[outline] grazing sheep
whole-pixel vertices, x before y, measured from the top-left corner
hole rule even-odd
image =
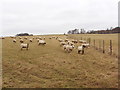
[[[21,43],[20,47],[21,45],[21,51],[23,48],[27,48],[25,49],[28,50],[29,46],[28,42],[27,44]]]
[[[84,43],[86,44],[81,44],[85,46],[85,48],[89,48],[90,46],[90,44],[88,43]]]
[[[63,42],[63,40],[59,38],[58,40],[59,42]]]
[[[73,43],[78,43],[78,41],[76,40],[72,40]]]
[[[45,40],[45,37],[42,38]]]
[[[88,43],[84,40],[79,40],[79,43]]]
[[[46,44],[45,40],[39,40],[38,45],[45,45]]]
[[[85,46],[83,45],[79,46],[78,47],[78,53],[79,55],[81,51],[83,55],[84,54],[84,50]]]
[[[65,51],[69,53],[74,49],[74,45],[70,46],[72,45],[64,45],[63,47]]]
[[[33,42],[33,39],[29,39],[30,42]]]
[[[16,43],[16,39],[13,39],[13,42]]]
[[[38,43],[40,39],[37,39],[37,41]]]
[[[19,37],[19,39],[22,39],[22,37]]]
[[[64,42],[60,42],[60,46],[66,45],[68,43]]]
[[[24,42],[23,39],[20,39],[20,43],[23,43]]]
[[[48,39],[53,39],[51,37]]]
[[[10,38],[15,38],[12,36],[10,36]]]
[[[43,38],[39,37],[40,40],[43,40],[41,39]]]
[[[52,38],[55,38],[55,36],[52,36]]]
[[[23,38],[27,40],[27,37]]]
[[[68,41],[69,46],[70,45],[74,45],[74,43],[70,41]]]
[[[68,42],[68,39],[65,39],[65,42]]]
[[[56,41],[58,38],[59,37],[56,37]]]
[[[0,39],[6,39],[3,37],[1,38]]]

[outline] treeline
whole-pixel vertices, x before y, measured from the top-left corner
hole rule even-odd
[[[89,30],[87,31],[83,29],[79,30],[79,29],[70,30],[69,29],[68,34],[107,34],[120,33],[120,27],[113,28],[111,27],[110,29],[104,30],[99,30],[95,31],[93,30]]]
[[[23,33],[19,33],[21,34],[17,34],[16,36],[33,36],[33,34]]]

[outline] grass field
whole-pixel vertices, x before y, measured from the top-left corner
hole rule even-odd
[[[50,35],[46,36],[45,35],[47,44],[44,46],[38,46],[37,41],[38,40],[34,40],[31,44],[30,42],[30,48],[27,52],[26,50],[21,51],[20,48],[20,44],[19,42],[15,43],[13,43],[11,38],[7,38],[3,40],[2,41],[2,58],[3,78],[3,87],[25,88],[117,88],[118,86],[118,62],[117,58],[111,56],[100,52],[91,47],[92,48],[85,49],[85,55],[77,54],[77,50],[76,48],[70,53],[66,53],[60,45],[58,41],[54,39],[47,39],[52,36],[48,36]],[[107,40],[112,39],[114,44],[113,47],[116,52],[114,53],[117,53],[118,47],[118,38],[117,34],[109,35],[94,35],[90,34],[92,35],[69,35],[68,38],[73,38],[80,39],[80,37],[90,37],[93,39],[102,39]],[[66,36],[60,35],[55,35],[62,38],[66,38]],[[26,43],[29,42],[26,39]],[[107,47],[108,43],[106,43]]]

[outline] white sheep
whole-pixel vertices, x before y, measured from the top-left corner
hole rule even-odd
[[[40,39],[37,39],[37,41],[38,43]]]
[[[33,42],[33,39],[29,39],[30,42]]]
[[[79,55],[82,51],[82,54],[84,54],[84,50],[85,46],[83,45],[79,46],[78,47],[78,53]]]
[[[68,43],[64,42],[60,42],[60,46],[66,45]]]
[[[55,36],[52,36],[52,38],[55,38]]]
[[[84,40],[79,40],[79,43],[88,43]]]
[[[24,42],[23,39],[20,39],[20,43],[23,43]]]
[[[45,45],[46,44],[45,40],[39,40],[38,45]]]
[[[27,37],[23,38],[27,40]]]
[[[72,42],[74,43],[78,43],[78,41],[73,39]]]
[[[42,38],[45,40],[45,37]]]
[[[56,37],[56,41],[58,38],[59,37]]]
[[[41,39],[43,38],[39,37],[40,40],[43,40]]]
[[[13,39],[13,42],[16,43],[16,39]]]
[[[69,46],[70,45],[74,45],[74,43],[70,41],[68,41]]]
[[[19,36],[19,39],[21,39],[23,38]]]
[[[27,44],[21,43],[20,47],[21,45],[21,51],[23,48],[27,48],[25,49],[28,50],[29,46],[28,42]]]
[[[63,47],[65,51],[69,53],[74,49],[74,45],[70,46],[72,45],[64,45]]]
[[[58,41],[60,42],[62,42],[65,41],[59,38]]]
[[[68,39],[65,39],[65,42],[68,42]]]
[[[85,46],[85,48],[89,48],[90,46],[90,44],[88,43],[83,43],[85,44],[81,44]]]

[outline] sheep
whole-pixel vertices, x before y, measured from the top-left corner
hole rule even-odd
[[[65,42],[68,42],[68,39],[65,39]]]
[[[13,42],[16,43],[16,39],[13,39]]]
[[[45,37],[42,38],[45,40]]]
[[[52,36],[52,38],[55,38],[55,36]]]
[[[76,40],[72,40],[73,43],[78,43],[78,41]]]
[[[68,43],[64,42],[60,42],[60,46],[66,45]]]
[[[40,40],[43,40],[41,39],[43,38],[39,37]]]
[[[20,43],[23,43],[24,42],[23,39],[20,39]]]
[[[22,39],[22,37],[19,37],[19,39]]]
[[[46,44],[45,40],[39,40],[38,45],[45,45]]]
[[[4,39],[6,38],[2,37],[0,39]]]
[[[83,55],[84,54],[84,50],[85,46],[83,45],[79,46],[78,47],[78,53],[79,55],[81,51]]]
[[[30,42],[34,41],[32,40],[34,39],[29,39]]]
[[[28,50],[29,46],[28,42],[27,44],[21,43],[20,47],[21,45],[21,51],[23,48],[27,48],[25,49]]]
[[[74,45],[74,43],[70,41],[68,41],[68,45]]]
[[[15,37],[11,36],[9,37],[13,38]]]
[[[58,38],[59,37],[56,37],[56,41]]]
[[[69,53],[74,49],[74,45],[70,46],[72,45],[64,45],[63,47],[65,51]]]
[[[79,40],[79,43],[88,43],[84,40]]]
[[[85,48],[89,48],[90,46],[90,44],[88,43],[84,43],[86,44],[81,44],[85,46]]]
[[[59,38],[58,40],[59,42],[63,42],[63,40]]]
[[[51,37],[48,39],[53,39]]]
[[[27,37],[23,38],[27,40]]]
[[[40,39],[37,39],[37,41],[38,43]]]

